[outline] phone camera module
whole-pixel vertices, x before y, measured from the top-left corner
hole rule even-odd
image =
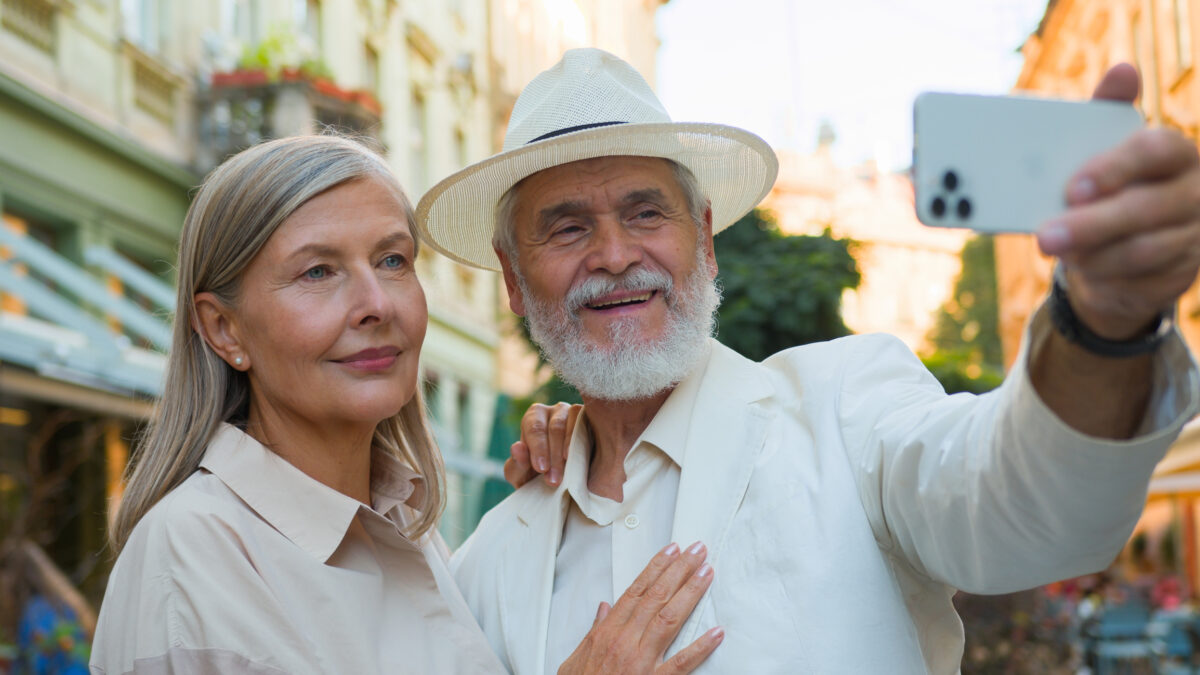
[[[970,217],[972,210],[972,205],[968,198],[962,198],[957,202],[956,211],[960,219],[966,220]]]
[[[935,217],[940,218],[944,216],[947,209],[947,205],[944,199],[940,196],[934,198],[931,203],[930,208],[931,212]]]
[[[942,183],[945,189],[952,192],[957,188],[959,181],[957,174],[952,170],[948,170],[943,174]]]

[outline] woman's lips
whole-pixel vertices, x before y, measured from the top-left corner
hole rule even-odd
[[[342,359],[335,360],[335,362],[357,370],[372,371],[379,371],[388,369],[396,360],[400,352],[399,348],[391,347],[364,350]]]

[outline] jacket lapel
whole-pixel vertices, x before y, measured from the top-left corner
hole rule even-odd
[[[561,538],[568,496],[562,484],[549,495],[550,489],[538,481],[540,488],[523,501],[518,510],[520,525],[508,543],[509,553],[501,557],[503,568],[500,575],[504,584],[501,592],[506,644],[515,672],[543,674],[545,670],[548,626],[556,558]]]
[[[719,573],[719,558],[725,536],[746,490],[757,459],[763,447],[771,414],[755,403],[772,395],[773,389],[762,367],[714,341],[708,366],[705,372],[692,417],[676,503],[672,540],[684,547],[701,540],[709,550],[709,561]],[[669,653],[673,653],[691,642],[699,624],[700,612],[695,612],[684,626]]]

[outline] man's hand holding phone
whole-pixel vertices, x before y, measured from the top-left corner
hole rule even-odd
[[[1116,147],[1087,161],[1064,187],[1068,209],[1036,230],[1041,251],[1059,258],[1064,268],[1071,307],[1081,322],[1102,338],[1116,341],[1127,340],[1143,332],[1191,286],[1200,268],[1200,161],[1195,144],[1174,130],[1142,129]],[[1093,98],[1133,103],[1139,91],[1139,78],[1133,67],[1123,63],[1111,69],[1096,89]]]

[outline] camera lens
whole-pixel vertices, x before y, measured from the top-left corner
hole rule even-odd
[[[941,197],[935,197],[932,201],[930,208],[932,214],[936,217],[940,218],[945,215],[947,207],[945,200]]]
[[[958,185],[958,178],[956,173],[952,170],[948,170],[943,174],[942,182],[945,189],[949,191],[954,191]]]
[[[970,217],[972,210],[971,202],[966,198],[962,198],[957,202],[956,209],[958,215],[961,219],[965,220]]]

